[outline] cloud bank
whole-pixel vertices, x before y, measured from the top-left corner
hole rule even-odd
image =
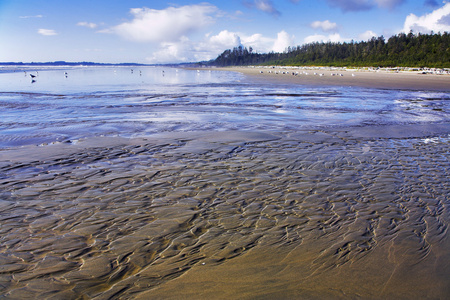
[[[109,29],[109,33],[114,33],[126,39],[137,42],[151,43],[149,50],[151,54],[146,57],[147,61],[151,63],[164,63],[201,61],[213,59],[225,50],[240,46],[251,47],[257,52],[261,53],[285,51],[288,47],[297,45],[293,36],[282,30],[277,33],[276,37],[265,36],[261,33],[249,34],[224,29],[217,33],[205,33],[217,19],[225,15],[216,6],[206,3],[195,5],[189,5],[178,7],[170,7],[160,10],[145,8],[135,8],[130,10],[131,19]],[[450,2],[429,14],[418,16],[411,14],[405,20],[404,31],[414,30],[414,32],[445,31],[450,31]],[[352,39],[342,37],[339,33],[339,25],[329,20],[318,20],[308,24],[311,28],[319,30],[324,33],[307,36],[303,39],[303,43],[324,42],[348,42]],[[356,11],[377,7],[390,9],[402,4],[404,0],[327,0],[335,6],[347,11]],[[264,0],[247,0],[251,7],[275,16],[279,15],[272,2]],[[358,35],[355,39],[366,41],[378,35],[374,31],[368,30]],[[95,28],[97,24],[86,22],[80,22],[76,25]],[[39,32],[48,35],[57,34],[53,30]],[[203,35],[197,35],[203,31]]]
[[[450,31],[450,3],[446,3],[443,7],[439,8],[428,14],[421,16],[417,16],[413,14],[408,15],[405,21],[404,25],[403,32],[407,33],[411,30],[416,33],[429,33],[432,31],[436,32],[441,32]]]
[[[112,32],[130,40],[142,42],[173,42],[178,40],[184,36],[200,29],[214,22],[214,18],[211,15],[217,12],[218,8],[209,4],[200,4],[196,5],[188,5],[180,7],[170,7],[163,10],[158,10],[146,8],[134,8],[129,11],[133,17],[131,21],[120,24],[112,28]]]
[[[216,58],[221,53],[225,50],[240,46],[251,47],[257,52],[283,52],[288,47],[294,45],[294,37],[283,31],[279,32],[276,38],[265,37],[261,34],[254,34],[249,36],[244,34],[224,30],[216,35],[205,35],[203,40],[199,41],[192,41],[185,37],[175,42],[165,42],[161,43],[159,49],[146,58],[148,62],[153,63],[187,62],[196,61],[204,61]]]
[[[198,39],[198,34],[206,30],[214,23],[216,18],[224,15],[216,6],[206,3],[195,5],[189,5],[178,7],[170,7],[160,10],[145,8],[136,8],[130,9],[131,19],[109,29],[100,32],[117,34],[125,39],[136,42],[149,43],[154,50],[146,59],[149,63],[164,63],[198,61],[209,60],[215,58],[226,49],[231,49],[238,46],[252,47],[256,52],[282,52],[288,47],[294,45],[294,37],[284,31],[280,31],[276,38],[264,36],[258,33],[251,35],[226,30],[222,30],[217,34],[204,34],[202,38]],[[251,3],[252,7],[273,15],[280,14],[274,7],[272,1],[262,0],[256,0]],[[95,28],[97,24],[80,21],[77,25],[91,28]],[[197,34],[196,40],[191,40],[193,34]]]

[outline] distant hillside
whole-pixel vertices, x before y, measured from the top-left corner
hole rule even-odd
[[[417,67],[450,68],[450,36],[449,32],[434,34],[415,34],[411,32],[407,34],[401,33],[391,37],[386,41],[383,36],[363,42],[337,43],[330,42],[324,43],[312,43],[286,49],[284,53],[272,53],[262,54],[253,52],[252,48],[239,47],[225,51],[214,60],[205,63],[206,65],[215,66],[269,65],[314,66],[361,67],[365,66],[384,67]]]

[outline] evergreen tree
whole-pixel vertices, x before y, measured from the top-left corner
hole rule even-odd
[[[402,33],[392,36],[386,41],[383,36],[374,37],[367,41],[345,43],[317,42],[294,47],[288,47],[281,54],[272,52],[264,54],[256,53],[251,47],[248,49],[242,46],[236,47],[231,50],[226,50],[215,59],[206,63],[207,65],[224,66],[263,65],[321,66],[353,66],[358,67],[363,66],[386,67],[429,67],[450,68],[450,33],[414,34],[411,30],[408,34]]]

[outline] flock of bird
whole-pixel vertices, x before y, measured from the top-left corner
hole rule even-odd
[[[275,74],[281,74],[297,76],[302,75],[309,75],[309,73],[304,71],[300,73],[297,71],[298,72],[291,71],[293,72],[285,71],[275,71],[269,70],[268,73]],[[35,78],[40,74],[36,70],[35,74],[29,73],[30,76],[32,80],[32,83],[36,82]],[[321,77],[325,75],[324,73],[320,73],[314,72],[313,75]],[[331,73],[331,76],[344,76],[344,74],[340,73]],[[69,73],[65,72],[64,73],[65,78],[68,78],[68,74]],[[165,72],[166,71],[162,70],[162,76],[165,76]],[[139,75],[142,76],[142,71],[139,70]],[[131,69],[131,73],[133,74],[135,70]],[[355,74],[352,73],[351,76],[355,78]],[[27,76],[27,72],[25,71],[24,70],[25,76]],[[261,71],[259,72],[262,74],[265,72]],[[201,70],[197,70],[198,74]]]
[[[27,73],[27,71],[24,71],[25,76],[26,78],[28,74],[30,76],[32,81],[30,82],[35,83],[36,81],[36,76],[37,78],[39,74],[38,71],[36,71],[33,73]],[[68,72],[64,72],[64,77],[67,78],[68,78]],[[162,76],[166,75],[165,74],[165,72],[163,69],[162,71]],[[142,76],[142,72],[143,71],[139,70],[139,75]],[[131,74],[135,73],[134,72],[133,68],[132,70],[131,68]],[[116,72],[114,69],[114,73]],[[177,72],[179,71],[177,70],[176,70]]]
[[[25,77],[28,75],[30,76],[32,81],[31,82],[31,83],[35,83],[36,81],[36,77],[40,76],[38,71],[35,71],[35,74],[31,73],[28,74],[27,71],[24,71]],[[65,72],[64,73],[65,78],[68,78],[68,74],[69,73]]]
[[[269,70],[268,73],[277,74],[284,74],[289,75],[298,76],[302,74],[305,75],[309,75],[309,73],[304,71],[301,73],[297,72],[281,71],[273,71]],[[326,75],[324,73],[320,73],[314,72],[313,75],[322,77],[322,76]],[[340,73],[331,73],[331,76],[344,76],[344,74]],[[355,74],[352,73],[352,77],[355,77]],[[265,72],[261,71],[259,72],[262,74]]]

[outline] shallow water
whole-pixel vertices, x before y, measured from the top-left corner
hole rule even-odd
[[[101,135],[146,136],[159,132],[176,131],[223,130],[266,130],[289,131],[307,128],[333,128],[345,126],[359,126],[389,124],[407,124],[448,122],[448,113],[450,109],[450,97],[449,93],[371,89],[352,87],[314,87],[298,85],[277,85],[249,83],[242,74],[219,71],[199,71],[168,68],[91,67],[70,69],[19,70],[7,73],[0,73],[0,148],[5,147],[44,143]],[[28,74],[38,74],[33,84]]]
[[[247,84],[240,75],[216,72],[177,71],[187,77],[179,83],[162,83],[172,70],[158,70],[159,95],[151,99],[152,92],[141,90],[141,84],[127,83],[120,93],[112,86],[102,89],[95,84],[85,86],[86,93],[75,102],[78,87],[59,87],[60,91],[29,92],[38,81],[20,91],[1,94],[2,105],[11,104],[8,122],[2,121],[2,147],[0,154],[0,291],[6,299],[152,298],[373,298],[446,298],[450,295],[449,186],[450,162],[448,120],[448,94],[351,88],[315,88],[300,86],[266,86]],[[147,136],[134,140],[99,138],[98,135]],[[11,147],[36,142],[51,142],[39,146]],[[124,68],[122,76],[141,76]],[[63,124],[74,127],[62,132]],[[19,111],[29,117],[19,119]],[[181,97],[180,89],[189,95]]]

